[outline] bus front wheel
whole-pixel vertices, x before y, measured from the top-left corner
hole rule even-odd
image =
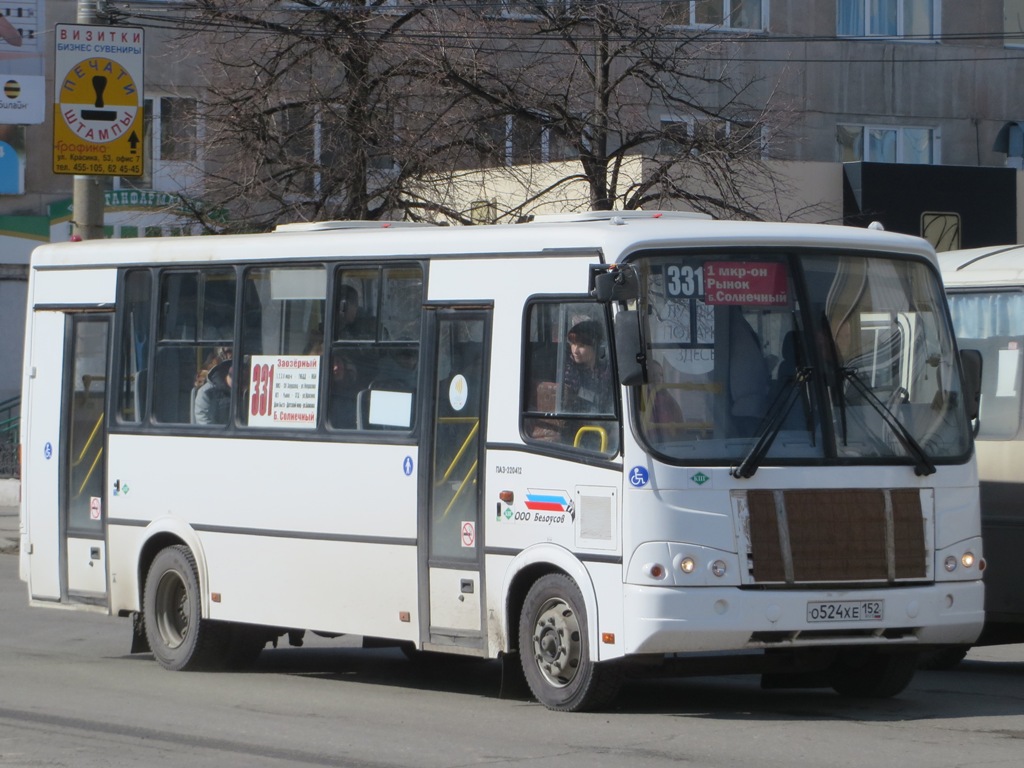
[[[840,655],[828,672],[829,682],[834,690],[841,695],[857,698],[889,698],[902,692],[910,683],[918,667],[918,653],[913,651],[881,652],[874,649],[858,649],[848,651]]]
[[[144,588],[143,607],[145,629],[150,648],[159,664],[172,671],[219,667],[225,659],[228,627],[202,619],[198,573],[193,553],[186,546],[176,545],[161,550],[154,559],[148,573]]]
[[[597,708],[609,702],[618,692],[620,678],[617,668],[592,661],[588,643],[588,622],[583,597],[575,581],[563,574],[548,574],[537,580],[529,590],[521,612],[519,635],[519,649],[525,676],[532,693],[547,708],[559,711],[583,711]]]

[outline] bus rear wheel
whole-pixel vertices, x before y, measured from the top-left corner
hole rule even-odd
[[[525,677],[534,697],[547,708],[559,711],[583,711],[597,708],[611,701],[618,691],[621,680],[618,669],[607,664],[596,664],[591,658],[588,642],[588,624],[583,597],[575,581],[563,574],[549,574],[537,580],[529,590],[521,612],[519,636],[519,649]]]
[[[228,649],[230,626],[202,619],[198,574],[194,556],[188,547],[177,545],[162,549],[154,559],[148,573],[144,589],[143,608],[146,636],[155,658],[161,666],[171,671],[204,669],[223,666]]]

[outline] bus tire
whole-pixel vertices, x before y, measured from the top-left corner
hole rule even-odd
[[[963,661],[970,649],[971,645],[950,645],[927,650],[922,653],[919,662],[918,668],[924,670],[943,671],[951,669]]]
[[[856,698],[890,698],[902,692],[912,680],[918,665],[918,652],[902,652],[886,653],[873,649],[858,649],[842,653],[828,672],[829,685],[840,695]]]
[[[226,659],[230,630],[230,626],[202,619],[198,575],[194,556],[188,547],[176,545],[161,550],[154,559],[145,582],[143,604],[146,635],[151,649],[157,662],[166,669],[173,671],[205,669],[221,667]]]
[[[610,702],[620,689],[621,677],[617,667],[592,661],[588,641],[588,623],[582,593],[574,580],[563,574],[544,575],[532,585],[525,599],[520,618],[519,641],[520,656],[526,680],[532,693],[541,704],[552,710],[572,712],[596,709]]]

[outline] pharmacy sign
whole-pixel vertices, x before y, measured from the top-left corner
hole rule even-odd
[[[144,33],[142,28],[57,24],[55,30],[55,84],[53,172],[60,174],[137,176],[143,175],[143,69]]]

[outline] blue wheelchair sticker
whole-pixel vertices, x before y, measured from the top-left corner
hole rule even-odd
[[[629,471],[629,481],[632,486],[636,488],[641,488],[647,485],[649,481],[649,471],[644,467],[640,466],[636,466]]]

